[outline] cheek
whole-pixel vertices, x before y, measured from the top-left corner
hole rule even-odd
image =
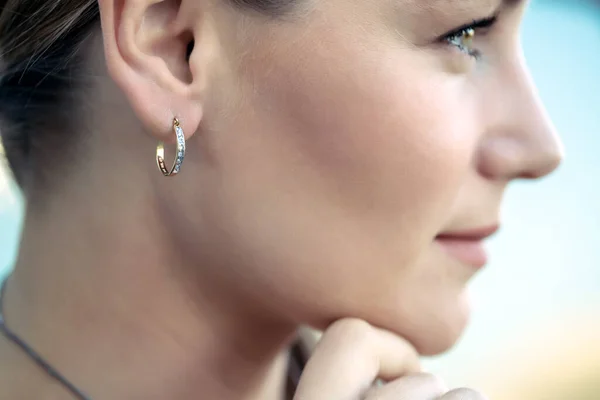
[[[244,66],[244,101],[235,121],[226,131],[244,133],[219,136],[216,156],[220,171],[214,185],[206,185],[214,201],[206,218],[215,229],[226,233],[213,247],[222,242],[237,250],[239,257],[226,262],[251,272],[245,286],[269,295],[265,302],[298,313],[317,309],[321,315],[377,309],[408,287],[421,284],[420,276],[423,265],[415,262],[430,249],[432,240],[442,227],[468,170],[477,135],[469,117],[469,107],[459,103],[464,85],[435,71],[410,50],[376,48],[374,44],[352,45],[331,40],[325,49],[292,46],[294,51],[264,55],[254,51],[255,60]],[[315,39],[306,39],[312,43],[321,43]]]
[[[477,136],[470,118],[470,106],[461,101],[461,84],[441,74],[436,80],[434,71],[428,70],[416,60],[412,51],[365,52],[355,51],[349,53],[331,54],[321,60],[314,55],[299,68],[292,66],[282,68],[293,80],[282,80],[278,90],[269,100],[273,105],[277,104],[277,115],[285,120],[284,125],[294,127],[285,138],[309,158],[319,171],[319,180],[324,180],[342,194],[344,203],[356,211],[368,212],[372,217],[386,221],[404,219],[413,231],[422,227],[424,231],[439,229],[439,220],[448,209],[469,167]]]

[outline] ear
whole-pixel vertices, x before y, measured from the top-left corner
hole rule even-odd
[[[187,138],[197,131],[202,118],[210,55],[204,55],[197,49],[214,49],[214,44],[203,43],[213,39],[214,35],[208,34],[206,26],[202,26],[202,20],[206,21],[204,1],[196,0],[192,9],[184,9],[182,0],[99,0],[106,61],[109,73],[128,98],[134,111],[148,130],[161,141],[173,141],[172,124],[174,117],[179,119]],[[193,52],[194,60],[190,62]],[[202,37],[195,35],[202,33]]]

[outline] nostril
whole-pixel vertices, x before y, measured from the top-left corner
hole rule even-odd
[[[476,163],[479,174],[483,177],[490,180],[501,180],[503,181],[512,179],[525,172],[523,162],[524,158],[523,149],[516,141],[509,137],[504,136],[488,137],[480,146],[477,155]]]

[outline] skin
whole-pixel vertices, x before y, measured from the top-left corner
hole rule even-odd
[[[323,329],[341,318],[354,317],[406,339],[421,354],[437,354],[453,346],[468,320],[467,283],[477,271],[447,255],[435,241],[436,234],[497,225],[502,196],[509,181],[543,177],[558,167],[562,150],[524,65],[517,33],[526,4],[493,0],[434,1],[348,0],[309,1],[281,21],[232,9],[215,0],[152,1],[148,0],[100,0],[103,27],[86,44],[94,87],[85,97],[86,109],[75,117],[82,141],[63,181],[44,197],[44,203],[28,209],[18,261],[6,295],[6,316],[11,326],[68,377],[96,398],[127,399],[190,399],[200,393],[219,399],[281,399],[286,349],[300,323]],[[8,398],[68,398],[15,349],[1,341],[0,393]],[[151,156],[157,140],[174,141],[171,121],[179,117],[187,139],[187,155],[180,175],[164,179]],[[497,13],[499,22],[486,32],[477,32],[472,47],[482,54],[478,60],[438,37],[460,26]],[[188,64],[184,52],[192,36],[196,43]]]

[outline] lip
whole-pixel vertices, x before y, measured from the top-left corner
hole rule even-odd
[[[490,237],[498,231],[499,226],[494,226],[461,231],[449,232],[444,232],[436,236],[435,240],[446,253],[452,257],[463,263],[471,266],[477,269],[483,268],[488,262],[488,256],[484,246],[484,240]]]

